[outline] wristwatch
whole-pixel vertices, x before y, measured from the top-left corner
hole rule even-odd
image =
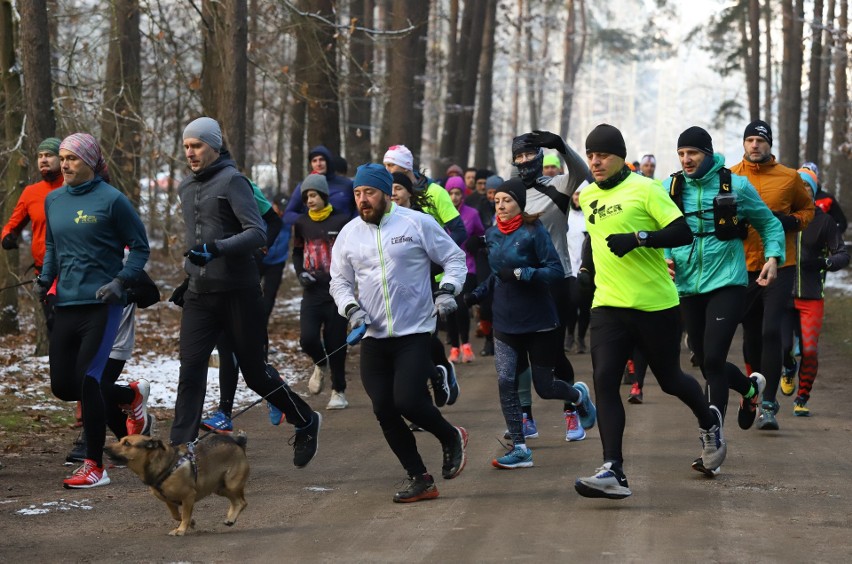
[[[636,235],[639,246],[643,247],[647,245],[648,232],[646,231],[638,231]]]
[[[448,283],[443,283],[435,293],[433,297],[437,297],[439,295],[446,294],[451,296],[455,296],[455,285]]]
[[[516,279],[520,281],[521,279],[522,273],[522,269],[520,268],[515,268],[513,272],[514,275]]]

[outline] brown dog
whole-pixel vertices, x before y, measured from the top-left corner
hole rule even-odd
[[[156,497],[165,502],[174,519],[180,521],[180,525],[168,534],[175,536],[183,536],[189,527],[193,526],[192,513],[195,502],[213,493],[229,498],[230,506],[224,524],[230,526],[234,524],[238,516],[247,504],[244,495],[244,488],[249,475],[249,466],[245,452],[246,436],[241,433],[234,438],[226,435],[208,435],[191,449],[184,445],[177,447],[168,446],[158,439],[140,435],[130,435],[104,448],[111,458],[126,465],[149,486]]]

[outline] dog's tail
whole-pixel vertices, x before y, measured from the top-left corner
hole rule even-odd
[[[237,444],[245,451],[247,443],[247,434],[241,430],[231,436]]]

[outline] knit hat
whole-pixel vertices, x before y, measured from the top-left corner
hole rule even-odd
[[[614,155],[624,159],[626,158],[626,147],[624,139],[621,133],[618,129],[611,125],[603,123],[597,126],[587,136],[585,144],[587,153],[593,152],[604,153]]]
[[[464,172],[460,166],[455,164],[451,164],[447,169],[445,174],[447,177],[458,176],[463,176]]]
[[[221,128],[217,121],[209,117],[200,117],[188,124],[184,130],[183,135],[183,139],[192,138],[196,138],[210,146],[214,151],[219,151],[223,145]]]
[[[389,163],[397,165],[405,169],[413,172],[414,168],[413,162],[414,160],[411,151],[404,145],[395,145],[390,147],[389,147],[384,156],[383,163]]]
[[[308,191],[313,190],[319,193],[327,203],[329,198],[329,190],[327,180],[324,174],[312,173],[307,176],[303,181],[300,188],[301,192],[302,202],[306,201]]]
[[[486,190],[496,190],[504,182],[503,178],[497,175],[491,175],[486,180]]]
[[[58,155],[60,147],[61,141],[59,138],[54,137],[50,137],[45,139],[39,144],[37,149],[37,153],[45,152],[49,152],[54,155]]]
[[[640,163],[643,164],[650,163],[656,165],[656,160],[654,155],[652,154],[646,154],[641,158]]]
[[[97,141],[92,135],[85,133],[74,133],[63,140],[60,145],[60,149],[64,149],[73,153],[77,156],[96,173],[100,173],[106,166],[101,149]]]
[[[819,175],[819,170],[818,165],[812,162],[805,162],[802,164],[802,168],[808,169],[814,173],[817,177],[818,179]]]
[[[522,212],[524,211],[526,202],[526,187],[520,178],[513,178],[505,182],[504,182],[497,188],[496,193],[504,192],[509,194],[518,204]]]
[[[402,186],[409,192],[413,194],[413,185],[411,180],[406,173],[396,172],[392,174],[393,184],[398,184]]]
[[[384,166],[374,163],[367,163],[358,167],[356,174],[353,180],[353,188],[357,188],[362,186],[371,187],[380,190],[389,196],[392,195],[392,190],[393,178]]]
[[[801,177],[811,189],[814,195],[815,195],[818,190],[819,182],[816,174],[808,168],[802,167],[797,171]]]
[[[756,136],[762,137],[764,139],[768,142],[771,147],[773,143],[772,131],[769,125],[765,122],[761,120],[756,120],[746,126],[743,136],[743,140],[749,137]]]
[[[466,185],[462,177],[456,176],[454,177],[450,177],[446,182],[445,187],[448,192],[454,189],[460,190],[465,197],[469,192]]]
[[[477,169],[475,175],[475,181],[488,179],[488,177],[492,175],[491,171],[487,169]]]
[[[519,154],[526,152],[535,152],[540,150],[539,146],[530,142],[528,132],[519,136],[513,137],[512,148],[512,154],[513,160]]]
[[[681,133],[677,141],[677,149],[687,147],[694,148],[708,155],[713,155],[712,139],[708,132],[702,128],[697,126],[692,126]]]
[[[551,166],[561,168],[562,164],[559,158],[556,154],[550,153],[543,156],[543,166]]]

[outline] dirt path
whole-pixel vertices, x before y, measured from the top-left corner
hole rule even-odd
[[[462,398],[445,412],[452,423],[466,426],[471,433],[466,471],[455,481],[438,481],[440,499],[408,505],[393,504],[390,499],[404,475],[383,440],[358,379],[350,376],[350,410],[324,413],[318,457],[303,471],[293,468],[288,429],[270,427],[262,405],[237,420],[249,437],[248,453],[252,469],[247,495],[249,506],[233,529],[222,525],[228,502],[213,495],[195,506],[196,529],[184,539],[166,536],[172,526],[166,510],[127,469],[112,469],[110,486],[86,491],[62,490],[61,481],[68,469],[58,464],[65,452],[35,446],[26,455],[3,455],[0,476],[0,561],[151,561],[245,562],[304,561],[385,562],[564,561],[776,561],[838,562],[852,555],[850,484],[852,432],[848,406],[852,384],[846,376],[849,345],[844,337],[825,349],[811,405],[813,418],[793,418],[790,399],[784,397],[779,432],[741,431],[735,424],[736,400],[732,394],[728,432],[729,454],[721,475],[710,481],[689,468],[699,449],[696,424],[686,408],[662,393],[650,377],[642,406],[627,405],[626,471],[634,496],[622,501],[581,499],[573,490],[573,479],[591,473],[600,463],[601,446],[596,428],[583,443],[565,443],[559,403],[535,400],[541,438],[531,441],[536,467],[512,471],[493,470],[489,460],[502,451],[496,440],[503,431],[491,358],[459,368]],[[440,448],[430,435],[417,434],[428,467],[439,474]],[[579,379],[590,380],[589,355],[572,356]],[[325,407],[326,393],[309,400],[315,408]],[[160,436],[166,436],[166,422],[160,422]],[[66,446],[74,436],[67,431]]]

